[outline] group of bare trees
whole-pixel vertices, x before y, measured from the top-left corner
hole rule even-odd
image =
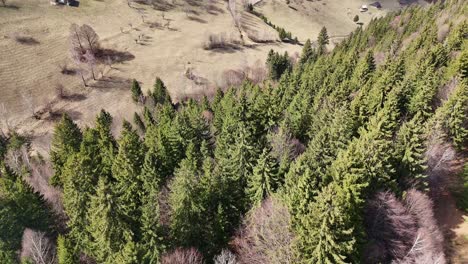
[[[421,192],[413,189],[408,191],[405,197],[402,201],[396,198],[394,194],[389,192],[379,192],[372,200],[368,202],[366,209],[366,227],[369,238],[369,244],[366,249],[366,262],[369,263],[422,263],[445,264],[446,260],[443,249],[443,236],[437,225],[433,212],[433,204],[429,197]]]
[[[75,63],[79,66],[79,72],[85,87],[88,86],[84,77],[86,70],[90,71],[94,80],[96,79],[94,71],[97,61],[96,56],[99,50],[99,37],[92,27],[86,24],[79,26],[76,24],[72,24],[70,28],[70,49],[71,57]]]
[[[294,254],[292,248],[294,237],[291,227],[291,221],[289,212],[287,207],[278,200],[271,197],[262,202],[261,206],[257,207],[249,214],[244,222],[244,226],[238,233],[232,243],[238,259],[238,263],[261,264],[276,263],[286,264],[291,263],[297,263],[294,258]]]

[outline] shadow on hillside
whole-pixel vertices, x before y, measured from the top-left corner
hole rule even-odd
[[[0,8],[3,8],[15,10],[19,10],[20,8],[19,6],[11,4],[3,6],[0,6]]]

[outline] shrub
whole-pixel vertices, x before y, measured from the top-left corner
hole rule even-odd
[[[178,248],[171,252],[164,255],[162,259],[162,264],[202,264],[203,262],[203,258],[200,252],[199,252],[194,248],[184,249]]]
[[[353,20],[356,24],[359,20],[359,16],[357,15],[355,15],[353,19]]]
[[[234,48],[236,44],[240,43],[232,36],[228,36],[223,32],[224,33],[214,34],[209,34],[208,39],[204,44],[204,49],[208,50],[217,49]]]

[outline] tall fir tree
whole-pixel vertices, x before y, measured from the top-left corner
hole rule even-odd
[[[252,177],[248,180],[248,187],[247,194],[250,199],[252,204],[256,205],[260,204],[263,200],[270,195],[279,187],[278,170],[278,165],[275,160],[271,157],[269,149],[265,148],[264,149],[257,162],[257,163],[253,169],[253,173]]]
[[[55,126],[50,155],[51,160],[54,170],[54,174],[50,179],[50,183],[54,186],[63,186],[62,173],[62,169],[69,156],[77,152],[78,152],[82,138],[82,134],[79,128],[67,114],[63,114],[61,121]]]
[[[141,203],[140,196],[143,191],[141,178],[140,177],[143,163],[145,148],[138,135],[133,129],[129,123],[125,121],[123,127],[118,143],[118,152],[114,160],[112,168],[112,174],[116,181],[114,189],[118,200],[118,212],[128,225],[138,240],[141,234],[140,233],[138,222],[141,215],[140,209]]]

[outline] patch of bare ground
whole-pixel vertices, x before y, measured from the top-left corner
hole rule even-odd
[[[444,234],[446,242],[445,249],[448,258],[452,260],[451,263],[468,263],[468,215],[460,210],[456,206],[456,201],[451,191],[455,187],[460,186],[460,181],[459,174],[463,168],[463,166],[468,160],[465,153],[457,153],[450,144],[434,140],[435,142],[430,144],[426,154],[428,161],[428,170],[430,190],[430,195],[434,203],[434,213],[441,230]]]

